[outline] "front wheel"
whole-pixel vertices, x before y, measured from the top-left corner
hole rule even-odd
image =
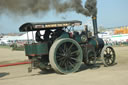
[[[80,46],[75,40],[67,38],[63,38],[65,39],[60,39],[54,42],[50,49],[49,57],[50,55],[49,60],[51,65],[54,70],[59,73],[64,74],[70,73],[78,71],[79,67],[80,68],[82,61],[83,57],[82,52],[82,50]]]
[[[103,62],[104,66],[105,66],[108,67],[106,66],[111,66],[115,63],[116,55],[114,49],[110,46],[105,46],[102,50],[101,54],[101,58]]]

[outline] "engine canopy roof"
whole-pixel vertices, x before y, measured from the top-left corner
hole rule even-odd
[[[32,22],[23,24],[19,29],[20,32],[35,31],[40,30],[55,29],[60,29],[65,28],[69,26],[79,26],[83,23],[82,22],[77,20],[72,20],[74,21],[64,21],[50,22],[46,22],[34,23]]]

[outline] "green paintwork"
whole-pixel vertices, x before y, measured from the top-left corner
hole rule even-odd
[[[96,48],[97,44],[96,40],[92,39],[90,41],[89,39],[89,44],[90,44]]]
[[[32,44],[26,44],[25,47],[25,52],[27,56],[30,55],[34,55],[32,54],[37,55],[44,55],[48,54],[48,44],[46,43],[34,43]]]
[[[69,34],[65,32],[59,37],[59,39],[62,38],[69,38]]]
[[[65,33],[62,33],[60,37],[57,38],[54,42],[60,39],[67,38],[69,38],[69,34],[67,32],[63,32]]]
[[[36,54],[33,52],[35,51],[31,49],[35,49],[34,45],[30,44],[26,44],[25,47],[25,51],[26,57],[27,55]]]
[[[69,38],[69,34],[66,32],[65,32],[56,40],[64,38]],[[80,35],[75,35],[74,33],[75,39],[78,43],[81,43],[82,42],[81,37]]]
[[[79,43],[81,43],[82,42],[81,37],[82,36],[78,34],[80,33],[74,32],[74,36],[73,34],[75,40]]]
[[[80,34],[79,36],[78,34],[75,38],[75,40],[79,43],[81,43],[82,42]]]

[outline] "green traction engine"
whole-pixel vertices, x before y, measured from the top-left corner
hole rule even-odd
[[[115,62],[115,57],[116,57],[114,49],[110,46],[104,46],[104,41],[100,38],[98,36],[97,21],[96,17],[92,17],[94,31],[94,35],[92,35],[92,32],[88,31],[88,29],[86,25],[84,29],[82,32],[74,31],[74,27],[79,26],[83,23],[80,21],[74,20],[76,21],[67,21],[53,22],[33,23],[26,23],[24,24],[19,28],[20,32],[27,32],[28,34],[28,42],[29,43],[25,44],[25,52],[31,62],[31,66],[29,68],[29,72],[31,72],[33,68],[38,68],[45,71],[51,69],[55,70],[57,73],[66,74],[78,71],[80,67],[83,63],[88,66],[93,65],[95,65],[97,60],[101,59],[105,67],[106,66],[110,66],[114,64]],[[33,40],[29,40],[29,33],[31,30],[32,34]],[[42,36],[41,32],[44,32]],[[34,33],[36,31],[35,35],[34,37]]]

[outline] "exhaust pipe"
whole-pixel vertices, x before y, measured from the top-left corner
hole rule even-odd
[[[97,21],[97,17],[95,16],[93,16],[92,19],[93,24],[94,36],[96,36],[96,38],[98,38],[98,34]]]

